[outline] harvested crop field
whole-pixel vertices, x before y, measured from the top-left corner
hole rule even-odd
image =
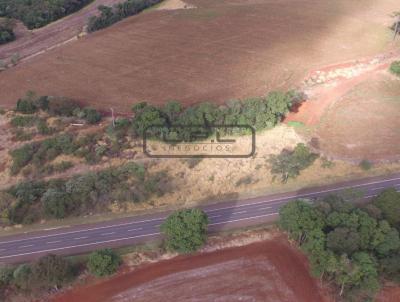
[[[309,71],[322,66],[376,54],[388,49],[391,41],[391,33],[388,27],[392,21],[390,14],[398,8],[397,0],[330,1],[326,0],[220,0],[188,0],[188,4],[197,8],[172,10],[151,10],[121,22],[107,29],[90,35],[35,57],[0,74],[0,105],[13,106],[15,100],[29,90],[33,90],[40,94],[69,96],[103,108],[116,107],[120,111],[127,111],[132,103],[145,100],[155,103],[162,103],[173,98],[188,103],[208,100],[220,102],[228,99],[262,95],[272,89],[292,88],[302,80]]]
[[[320,124],[317,128],[317,134],[320,139],[320,146],[324,153],[331,157],[343,159],[361,160],[366,159],[374,161],[387,160],[399,160],[400,158],[400,114],[400,79],[390,74],[386,71],[377,71],[366,79],[355,86],[348,92],[334,102],[322,117]]]
[[[133,301],[137,302],[190,301],[225,301],[230,302],[239,301],[286,302],[317,302],[330,301],[324,297],[318,285],[318,281],[309,276],[307,261],[304,256],[284,239],[279,238],[245,246],[227,249],[209,253],[192,256],[180,256],[176,258],[158,263],[145,265],[130,273],[124,274],[103,282],[90,286],[78,288],[55,299],[56,302],[72,301],[99,302],[105,301],[122,302]]]

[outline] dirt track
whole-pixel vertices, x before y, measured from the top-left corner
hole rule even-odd
[[[391,21],[389,14],[399,5],[393,0],[374,1],[370,0],[358,1],[339,0],[334,2],[327,0],[274,1],[270,0],[189,0],[198,8],[185,10],[149,11],[127,19],[107,29],[90,35],[27,61],[0,74],[0,105],[10,106],[29,89],[42,94],[70,96],[103,108],[115,107],[122,111],[129,110],[132,103],[145,100],[155,103],[161,103],[171,99],[176,99],[189,103],[207,100],[222,102],[228,99],[262,95],[273,89],[283,89],[295,87],[310,70],[326,65],[376,54],[387,48],[391,36],[388,26]],[[74,24],[63,21],[67,27],[76,28]]]
[[[193,256],[183,256],[156,264],[145,265],[137,270],[91,286],[78,288],[54,300],[56,302],[78,301],[95,302],[109,301],[122,302],[133,301],[137,302],[192,301],[221,301],[232,302],[236,301],[289,302],[321,302],[326,301],[317,285],[317,281],[310,277],[305,257],[288,244],[284,239],[275,239],[242,247],[229,249]]]
[[[97,14],[97,7],[100,5],[110,5],[121,2],[120,0],[97,0],[76,13],[48,25],[42,28],[30,31],[23,26],[23,24],[19,23],[16,30],[17,40],[11,43],[0,46],[0,60],[4,60],[8,59],[13,55],[18,53],[21,58],[25,58],[57,46],[58,45],[77,37],[78,34],[81,33],[83,28],[87,23],[88,18],[93,15]]]

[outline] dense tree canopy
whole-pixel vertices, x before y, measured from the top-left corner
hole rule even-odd
[[[285,205],[280,210],[280,227],[288,232],[290,236],[298,241],[303,251],[308,255],[313,274],[322,278],[335,281],[339,288],[341,295],[352,296],[373,296],[379,288],[379,272],[383,273],[386,277],[395,280],[400,279],[400,265],[395,262],[400,260],[400,241],[398,229],[398,216],[392,214],[398,210],[397,194],[395,190],[390,189],[382,193],[374,200],[374,204],[381,210],[382,214],[370,205],[362,208],[356,207],[338,196],[331,195],[317,201],[313,204],[298,200]]]
[[[181,210],[174,213],[169,216],[161,227],[161,229],[166,238],[166,244],[168,249],[182,253],[189,253],[195,251],[201,247],[206,241],[208,221],[207,215],[201,210],[197,209],[188,209],[184,210]]]

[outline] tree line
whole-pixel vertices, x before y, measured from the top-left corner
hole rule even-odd
[[[0,17],[7,17],[21,20],[28,29],[32,29],[39,28],[70,14],[74,13],[93,1],[94,0],[37,0],[33,1],[27,0],[0,0]]]
[[[322,279],[336,284],[340,295],[349,299],[372,298],[377,292],[383,279],[400,281],[400,241],[399,237],[400,223],[400,193],[393,189],[387,189],[374,198],[370,204],[358,207],[336,195],[332,195],[321,199],[313,203],[303,200],[298,200],[285,205],[280,210],[280,217],[279,224],[282,229],[287,231],[290,237],[297,242],[308,257],[313,275]]]
[[[100,15],[90,17],[88,23],[88,31],[93,32],[110,26],[126,18],[137,14],[150,7],[159,3],[164,0],[128,0],[122,3],[118,3],[111,7],[110,6],[100,5],[98,8]]]

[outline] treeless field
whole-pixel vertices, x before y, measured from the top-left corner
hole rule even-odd
[[[285,239],[279,238],[241,247],[233,248],[191,256],[182,256],[169,260],[143,266],[130,273],[120,275],[106,281],[73,290],[55,299],[55,302],[73,301],[98,302],[108,301],[121,302],[133,301],[137,302],[192,301],[223,301],[232,302],[236,301],[289,302],[321,302],[328,301],[321,292],[318,286],[318,282],[309,275],[307,260],[300,252],[288,244]]]
[[[400,158],[400,114],[400,79],[390,74],[386,71],[377,71],[366,79],[354,87],[347,93],[339,99],[334,102],[322,118],[320,124],[317,128],[317,134],[320,139],[320,145],[324,153],[336,158],[359,160],[366,159],[375,161],[384,160],[399,160]]]
[[[262,95],[272,89],[292,88],[302,80],[308,71],[327,65],[376,54],[389,48],[391,33],[388,27],[392,21],[390,14],[398,8],[398,0],[364,0],[360,1],[334,0],[190,0],[186,2],[198,8],[162,11],[151,10],[134,17],[129,18],[109,28],[40,55],[0,74],[0,105],[13,106],[16,99],[24,95],[27,90],[33,90],[40,94],[69,96],[107,110],[111,105],[121,111],[127,111],[133,102],[146,100],[156,104],[172,99],[180,100],[188,104],[207,100],[221,102],[229,99]]]

